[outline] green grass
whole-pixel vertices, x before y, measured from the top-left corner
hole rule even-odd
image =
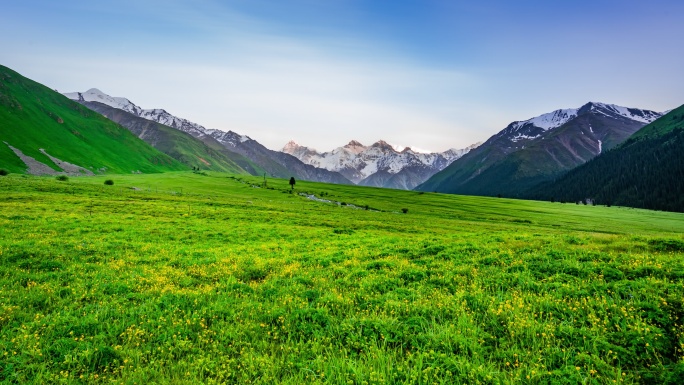
[[[75,164],[95,172],[99,169],[106,168],[108,173],[130,173],[135,170],[146,173],[179,170],[188,170],[186,166],[150,146],[132,134],[126,129],[110,121],[105,117],[86,108],[60,94],[5,67],[0,66],[0,167],[14,173],[26,173],[26,166],[3,141],[56,170],[61,171],[40,149],[61,160]]]
[[[268,180],[266,189],[261,178],[220,174],[170,173],[73,178],[66,181],[9,174],[0,180],[0,383],[330,383],[337,384],[568,383],[681,383],[684,376],[684,261],[684,215],[622,208],[461,196],[299,182],[292,194],[287,180]],[[300,191],[348,204],[344,206],[316,202],[298,195]],[[352,209],[349,204],[370,209]]]
[[[159,132],[163,134],[163,140],[158,141],[155,147],[164,153],[169,155],[183,164],[200,169],[240,174],[250,174],[245,170],[228,156],[224,154],[227,150],[223,152],[217,151],[212,149],[197,139],[188,134],[167,126],[156,123],[155,125]],[[249,162],[249,159],[245,158],[243,162]],[[232,156],[239,156],[237,153]]]
[[[619,147],[626,147],[636,140],[652,138],[662,136],[676,129],[684,126],[684,105],[672,110],[666,115],[647,125],[638,131],[633,135],[623,144]]]
[[[168,126],[136,116],[127,112],[96,102],[87,102],[85,106],[105,116],[109,119],[125,127],[155,148],[191,168],[195,169],[217,171],[238,174],[245,174],[260,175],[264,173],[247,158],[243,157],[236,153],[232,153],[223,147],[215,148],[210,147],[202,141],[189,134]]]

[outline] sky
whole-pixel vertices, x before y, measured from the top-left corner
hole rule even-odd
[[[470,1],[448,0],[170,0],[64,1],[24,0],[4,2],[0,16],[0,64],[62,93],[97,88],[112,96],[125,97],[143,108],[163,108],[173,114],[208,127],[247,135],[272,149],[279,149],[290,140],[326,152],[356,139],[367,146],[378,140],[425,151],[443,151],[484,141],[514,121],[523,120],[561,108],[576,108],[591,101],[665,112],[684,103],[684,53],[682,49],[684,1],[581,0],[569,1],[490,0]]]

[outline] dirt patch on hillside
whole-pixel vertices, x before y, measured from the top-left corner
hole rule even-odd
[[[80,166],[63,161],[50,155],[43,149],[39,149],[42,153],[48,157],[59,167],[65,171],[58,171],[39,161],[32,157],[24,154],[21,150],[12,146],[8,143],[4,142],[24,163],[27,168],[26,173],[33,175],[64,175],[75,176],[94,175],[93,172]]]
[[[61,160],[48,154],[44,149],[39,149],[42,153],[51,159],[54,163],[65,171],[69,175],[77,176],[80,175],[88,175],[90,176],[95,174],[92,171],[74,164],[69,163]]]
[[[20,150],[12,146],[8,143],[4,142],[24,163],[27,167],[27,173],[34,175],[54,175],[63,174],[63,173],[55,170],[45,164],[38,161],[32,157],[26,155]]]

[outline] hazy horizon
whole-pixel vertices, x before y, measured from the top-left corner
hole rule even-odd
[[[381,139],[393,144],[432,152],[464,147],[485,140],[513,121],[526,119],[561,108],[577,108],[590,101],[660,111],[670,110],[684,103],[684,80],[679,73],[684,66],[684,56],[676,50],[684,29],[678,19],[684,5],[673,1],[635,2],[613,1],[577,1],[570,6],[537,1],[510,2],[396,1],[389,7],[380,2],[341,0],[321,3],[304,0],[286,2],[264,1],[207,1],[88,2],[79,0],[63,3],[30,0],[4,6],[0,41],[4,49],[0,63],[61,92],[82,92],[95,87],[112,96],[127,98],[143,108],[161,108],[211,129],[230,130],[249,136],[272,149],[279,149],[290,140],[325,152],[355,140],[367,145]]]

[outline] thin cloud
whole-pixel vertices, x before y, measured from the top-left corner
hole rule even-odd
[[[567,12],[556,14],[552,22],[542,17],[553,6],[531,8],[547,28],[548,36],[507,14],[482,22],[458,23],[474,11],[468,8],[442,14],[461,18],[444,22],[438,34],[423,33],[410,42],[392,36],[390,28],[378,35],[372,18],[363,21],[359,28],[347,28],[361,13],[352,2],[332,2],[304,8],[313,10],[309,21],[293,20],[297,12],[280,15],[269,7],[256,9],[253,2],[235,2],[228,6],[218,1],[123,1],[116,3],[75,1],[45,9],[28,0],[3,9],[11,16],[0,27],[0,43],[5,49],[4,64],[63,93],[97,87],[114,96],[124,96],[146,108],[162,108],[210,128],[234,131],[251,136],[271,148],[279,148],[290,139],[318,149],[331,149],[354,139],[369,144],[379,139],[437,151],[463,147],[484,140],[514,120],[523,120],[561,107],[577,107],[590,100],[661,110],[676,107],[684,89],[677,71],[683,61],[668,44],[658,45],[658,36],[677,36],[678,24],[660,23],[661,27],[628,33],[640,39],[615,40],[623,32],[615,22],[606,35],[592,19],[607,16],[606,9],[593,16],[571,11],[569,17],[585,21],[581,33],[563,28]],[[404,32],[414,17],[387,21]],[[490,7],[479,7],[475,15],[490,16]],[[621,55],[637,40],[640,48]],[[283,5],[268,1],[257,3],[268,6]],[[640,55],[645,49],[658,57]],[[323,21],[315,16],[323,9]],[[386,17],[381,11],[372,17]],[[340,13],[341,23],[333,22]]]

